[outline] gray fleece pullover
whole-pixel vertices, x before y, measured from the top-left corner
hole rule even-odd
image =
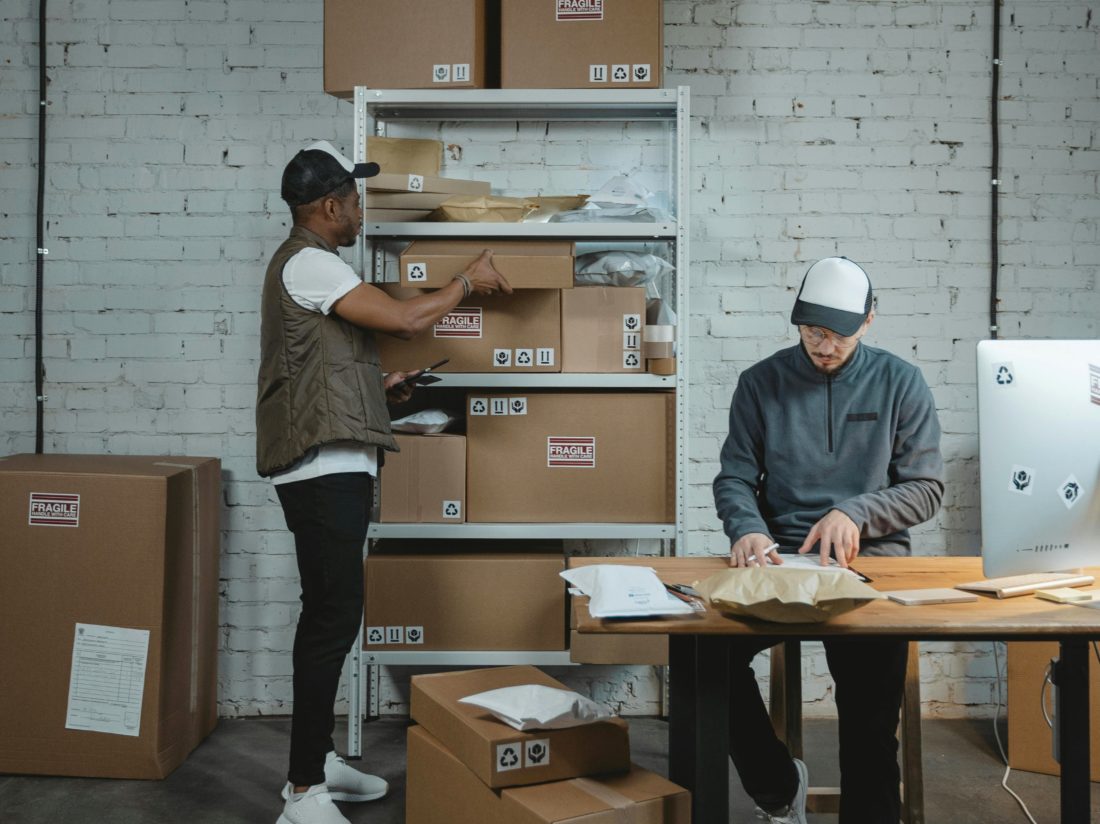
[[[732,398],[729,433],[721,452],[721,469],[713,484],[717,511],[731,544],[749,532],[767,533],[786,550],[799,547],[812,525],[833,508],[846,513],[860,529],[862,553],[877,555],[901,555],[910,552],[909,527],[929,519],[938,511],[944,488],[939,424],[932,394],[918,369],[892,354],[860,343],[848,362],[831,377],[818,372],[800,344],[774,354],[743,372]]]

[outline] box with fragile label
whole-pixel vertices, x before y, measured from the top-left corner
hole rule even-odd
[[[435,370],[440,373],[517,372],[560,372],[560,304],[557,290],[522,290],[511,294],[471,295],[427,330],[407,341],[385,335],[376,336],[381,363],[385,371],[413,371],[448,357],[450,362]],[[388,284],[381,287],[394,298],[405,299],[420,294],[421,290],[407,289]]]
[[[467,522],[576,522],[671,523],[674,519],[674,396],[670,393],[524,393],[492,394],[476,392],[467,395]]]
[[[528,542],[500,547],[499,543],[470,541],[402,542],[375,542],[365,562],[365,619],[364,649],[371,651],[390,649],[433,650],[560,650],[565,648],[565,585],[559,574],[565,568],[561,542]]]
[[[501,22],[501,88],[660,88],[662,84],[663,44],[663,5],[661,0],[509,0],[503,4]]]
[[[627,772],[575,778],[496,791],[488,787],[437,738],[419,726],[412,726],[407,733],[408,763],[406,797],[406,824],[592,824],[690,824],[690,795],[687,790],[635,765]]]
[[[620,718],[563,729],[519,731],[499,720],[483,708],[461,703],[459,699],[482,692],[506,687],[533,684],[562,689],[567,687],[536,668],[529,666],[512,666],[413,676],[411,680],[410,716],[445,747],[485,785],[492,788],[514,787],[582,776],[629,770],[628,724]]]
[[[355,85],[378,89],[483,88],[496,86],[499,73],[495,31],[498,25],[494,2],[487,8],[484,0],[324,0],[324,91],[344,98],[352,96]]]
[[[76,455],[17,455],[0,461],[0,560],[7,583],[0,598],[0,697],[0,773],[158,779],[169,775],[213,729],[217,720],[217,685],[220,465],[215,458]]]
[[[643,341],[642,336],[645,313],[645,287],[612,287],[586,286],[563,291],[561,295],[562,353],[562,373],[641,373],[645,371],[642,349]]]
[[[399,264],[401,284],[407,286],[436,288],[448,285],[456,274],[460,273],[488,248],[493,250],[492,264],[506,279],[513,289],[552,289],[573,288],[574,243],[562,241],[508,241],[495,239],[470,241],[440,240],[414,242],[401,254]]]
[[[452,434],[412,435],[394,433],[400,452],[388,454],[380,473],[380,521],[387,523],[464,523],[465,516],[465,436]]]

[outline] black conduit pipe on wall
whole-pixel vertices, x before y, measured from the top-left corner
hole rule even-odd
[[[999,268],[998,245],[998,197],[1000,184],[999,173],[999,108],[1000,30],[1001,30],[1000,11],[1001,0],[992,0],[993,6],[992,39],[991,138],[991,258],[989,320],[989,331],[992,339],[998,338],[998,272]]]
[[[46,128],[47,101],[46,96],[47,79],[46,72],[46,38],[47,0],[40,0],[39,17],[39,91],[37,207],[37,252],[35,311],[35,366],[36,428],[35,451],[39,455],[43,452],[44,430],[44,403],[46,399],[44,392],[43,335],[44,258],[48,251],[45,246],[44,222]]]

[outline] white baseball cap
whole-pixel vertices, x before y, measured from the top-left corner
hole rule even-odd
[[[868,275],[862,267],[844,257],[829,257],[816,262],[806,272],[791,315],[791,323],[795,325],[820,326],[846,337],[855,334],[868,316],[872,308],[872,288]]]

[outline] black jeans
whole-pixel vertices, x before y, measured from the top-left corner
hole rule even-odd
[[[323,784],[325,755],[333,749],[334,704],[343,662],[357,636],[363,613],[363,551],[369,519],[374,479],[367,473],[340,473],[275,486],[289,529],[294,536],[302,593],[302,606],[293,647],[293,709],[288,780],[296,786]]]
[[[897,728],[904,687],[908,650],[906,640],[832,639],[824,642],[828,665],[836,685],[835,694],[838,716],[841,783],[840,824],[898,824],[900,805]],[[798,776],[786,746],[776,736],[750,664],[756,654],[769,646],[768,642],[737,639],[730,643],[730,755],[746,792],[766,811],[776,811],[792,801],[798,787]]]

